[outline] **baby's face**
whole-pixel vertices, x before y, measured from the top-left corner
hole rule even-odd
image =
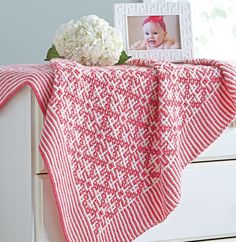
[[[149,22],[143,25],[143,27],[144,38],[147,48],[147,49],[151,49],[156,48],[162,44],[166,35],[166,33],[161,27],[158,23]]]

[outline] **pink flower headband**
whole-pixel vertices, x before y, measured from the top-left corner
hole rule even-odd
[[[145,18],[143,22],[143,25],[150,22],[157,23],[159,24],[162,29],[166,32],[166,26],[163,19],[163,16],[150,16],[146,18]]]

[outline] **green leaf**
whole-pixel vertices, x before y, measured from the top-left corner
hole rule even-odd
[[[131,56],[128,56],[126,52],[123,50],[120,55],[118,63],[116,65],[124,64],[127,60],[131,58]]]
[[[211,14],[211,18],[215,19],[217,17],[226,18],[227,14],[225,10],[220,8],[214,8]]]
[[[55,45],[53,44],[51,48],[50,47],[47,53],[47,55],[45,61],[49,61],[54,58],[61,58],[59,55],[59,54],[56,49]]]

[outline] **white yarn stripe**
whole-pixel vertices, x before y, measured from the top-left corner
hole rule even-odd
[[[153,213],[153,215],[156,221],[162,221],[165,215],[165,212],[163,206],[163,200],[161,188],[161,185],[157,184],[154,186],[153,186],[151,190],[154,192],[147,192],[147,197],[146,202],[149,203],[150,209],[150,210],[154,210]],[[152,209],[153,208],[155,209]]]
[[[65,188],[61,187],[63,188],[59,190],[57,188],[59,184],[54,182],[53,190],[54,190],[55,195],[57,198],[60,205],[59,211],[61,211],[61,214],[65,214],[63,215],[65,216],[61,217],[61,222],[62,220],[66,231],[74,231],[75,227],[74,228],[73,223],[74,222],[70,223],[70,220],[74,221],[75,218],[71,217],[72,214],[69,213],[69,209],[67,208],[65,208],[69,206],[68,202],[67,204],[65,198],[64,194]],[[50,141],[50,134],[49,136],[45,130],[44,134],[45,140],[43,137],[41,140],[41,149],[43,152],[43,154],[47,153],[48,154],[47,157],[51,157],[47,160],[50,162],[52,158],[51,155],[52,150],[53,150],[51,145],[49,141]],[[76,237],[68,233],[69,239],[68,241],[75,241],[73,237]],[[46,148],[49,147],[50,149],[50,151]],[[50,175],[51,173],[49,168],[49,170],[48,169]],[[57,174],[60,175],[61,175],[61,173]],[[72,229],[71,227],[72,225]]]
[[[144,215],[145,221],[143,221],[145,227],[146,227],[151,223],[149,222],[155,220],[156,217],[152,217],[153,211],[152,213],[150,206],[149,208],[149,204],[151,204],[149,199],[147,195],[145,194],[144,194],[138,199],[140,199],[140,203],[138,204],[140,209],[145,216]],[[161,220],[162,217],[159,215],[157,215],[160,220]]]
[[[140,215],[137,214],[137,210],[133,207],[133,204],[131,204],[132,210],[131,212],[129,211],[126,212],[125,210],[122,211],[122,215],[124,215],[121,217],[125,217],[127,222],[132,225],[131,226],[127,228],[129,228],[129,233],[132,234],[131,237],[131,239],[135,237],[135,235],[140,234],[142,230],[141,229],[138,220],[137,222],[137,218],[140,219]]]
[[[141,196],[140,196],[135,203],[136,204],[132,204],[132,208],[134,212],[134,216],[133,216],[135,220],[136,224],[138,224],[139,230],[139,234],[141,234],[145,229],[148,225],[147,221],[148,219],[146,212],[146,210],[141,210],[140,205],[140,204],[142,201]],[[142,220],[140,220],[140,214],[142,214]]]
[[[5,86],[1,87],[2,92],[0,94],[2,97],[6,97],[8,94],[9,93],[15,93],[15,89],[16,91],[17,89],[22,83],[22,76],[21,74],[15,82],[12,81],[8,83],[4,83],[4,85]]]
[[[176,206],[178,203],[180,196],[180,194],[176,193],[176,192],[178,188],[179,187],[175,187],[175,188],[174,190],[172,186],[170,186],[170,184],[167,178],[166,177],[168,174],[168,172],[164,172],[167,174],[162,176],[164,177],[163,178],[166,183],[164,187],[163,186],[163,190],[165,195],[165,205],[170,207],[172,206]],[[168,199],[168,203],[167,201]]]
[[[181,185],[181,177],[179,176],[181,171],[182,171],[182,170],[181,166],[176,166],[176,162],[172,162],[170,166],[168,166],[165,172],[163,173],[172,173],[170,174],[169,175],[173,181],[176,187],[180,187]],[[170,170],[169,168],[170,167]]]
[[[0,81],[3,83],[4,81],[4,85],[5,86],[1,87],[0,92],[1,97],[2,97],[6,96],[9,92],[10,88],[8,87],[14,86],[12,87],[19,85],[19,83],[22,83],[22,77],[26,76],[22,74],[18,74],[14,76],[12,73],[6,73],[5,75],[0,72],[2,77],[4,78]]]
[[[52,90],[53,86],[51,82],[45,81],[46,80],[54,78],[52,77],[54,76],[47,73],[43,73],[45,74],[43,76],[42,73],[35,73],[33,77],[32,84],[35,79],[40,80],[40,85],[42,86],[41,90],[39,87],[39,90],[42,95],[44,94],[45,98],[45,104],[47,104],[51,97],[51,93],[47,92],[43,92],[43,90],[48,89]],[[37,82],[36,82],[37,84],[39,83]],[[48,79],[45,79],[46,78]]]
[[[130,241],[136,236],[134,235],[138,233],[136,232],[137,233],[133,232],[137,229],[135,228],[130,212],[129,214],[123,210],[120,214],[119,218],[118,219],[119,225],[121,225],[121,229],[124,229],[124,231],[128,237],[128,241]],[[130,226],[127,226],[128,225]]]
[[[136,214],[137,214],[136,217],[137,217],[141,216],[139,215],[142,214],[142,218],[144,219],[138,221],[140,225],[142,231],[146,231],[145,230],[148,226],[149,222],[148,224],[148,221],[150,217],[150,214],[149,217],[146,209],[142,209],[142,207],[140,207],[144,204],[143,201],[142,196],[139,197],[140,202],[136,202],[134,207],[135,207],[137,211]]]
[[[213,111],[215,115],[212,116],[215,117],[216,120],[218,120],[218,123],[225,124],[226,121],[224,120],[227,120],[228,116],[224,111],[224,109],[222,109],[222,107],[223,103],[218,101],[216,100],[218,99],[215,99],[213,103],[212,101],[212,106],[214,111]],[[216,98],[218,98],[220,99],[222,95],[222,91],[220,90],[219,89],[219,93],[216,94]]]
[[[169,167],[167,172],[167,169],[166,172],[163,173],[163,179],[167,182],[165,183],[169,186],[167,187],[166,185],[166,188],[175,200],[176,203],[179,198],[179,195],[175,193],[177,192],[175,191],[179,191],[181,183],[180,185],[180,178],[176,179],[174,179],[172,170],[174,170],[173,165],[171,165],[171,170]],[[178,172],[175,174],[178,174],[179,171],[175,171]],[[176,194],[178,198],[176,200]]]

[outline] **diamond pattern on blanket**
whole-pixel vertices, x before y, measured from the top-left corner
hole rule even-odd
[[[199,108],[202,102],[219,87],[219,73],[215,69],[214,78],[207,78],[206,74],[195,68],[191,71],[179,70],[170,77],[168,67],[160,65],[160,77],[158,81],[154,69],[135,68],[131,67],[126,71],[127,67],[95,69],[89,68],[81,70],[79,66],[64,70],[66,78],[62,76],[56,92],[58,98],[54,104],[55,110],[64,126],[64,134],[66,138],[70,163],[78,193],[79,201],[83,206],[90,221],[96,233],[108,224],[110,220],[123,208],[132,203],[134,199],[157,183],[163,169],[172,162],[177,149],[178,132],[185,123]],[[68,77],[73,73],[72,78]]]

